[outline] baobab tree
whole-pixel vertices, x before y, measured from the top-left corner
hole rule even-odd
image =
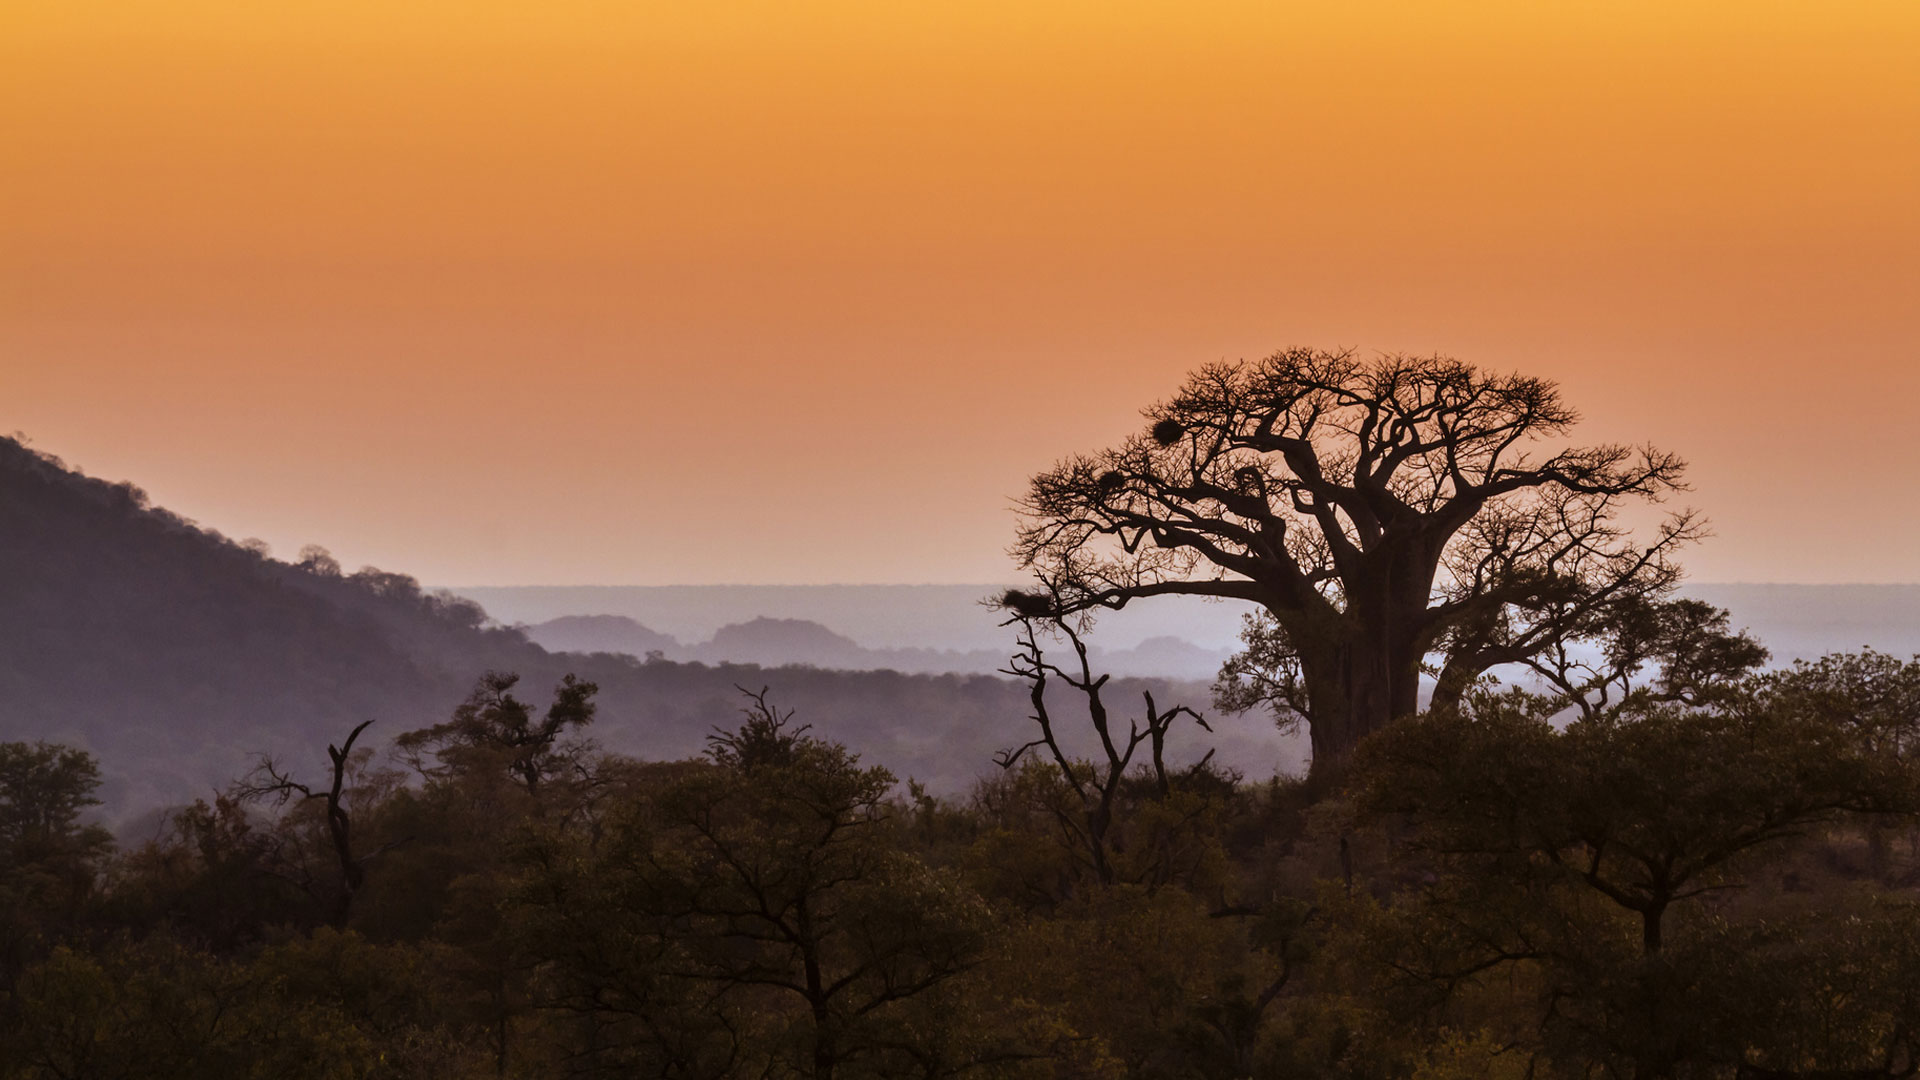
[[[1065,460],[1031,481],[1014,552],[1044,587],[1007,594],[1007,606],[1030,617],[1064,618],[1163,594],[1229,598],[1257,605],[1275,700],[1308,722],[1316,770],[1342,760],[1363,736],[1417,710],[1422,665],[1437,664],[1436,706],[1446,708],[1494,666],[1522,662],[1560,641],[1602,635],[1612,611],[1665,597],[1679,578],[1672,552],[1701,533],[1690,510],[1672,514],[1641,542],[1618,520],[1621,508],[1682,490],[1682,459],[1648,445],[1553,446],[1579,419],[1547,379],[1486,372],[1450,358],[1391,356],[1368,360],[1347,353],[1297,349],[1253,361],[1210,364],[1191,374],[1174,398],[1146,410],[1147,429],[1110,449]]]

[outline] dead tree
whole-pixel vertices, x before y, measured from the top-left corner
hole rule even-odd
[[[1173,789],[1165,757],[1167,734],[1177,719],[1186,715],[1208,731],[1212,730],[1201,715],[1183,704],[1161,712],[1150,691],[1143,691],[1146,713],[1143,724],[1129,720],[1124,735],[1118,732],[1101,695],[1111,675],[1093,675],[1086,645],[1080,632],[1066,622],[1046,619],[1043,624],[1064,637],[1075,655],[1069,670],[1046,659],[1034,617],[1015,608],[1009,623],[1019,625],[1018,648],[1003,673],[1027,682],[1038,736],[1023,745],[997,754],[994,761],[1008,771],[1030,752],[1044,749],[1079,804],[1077,812],[1055,812],[1056,820],[1102,884],[1111,885],[1116,881],[1111,834],[1117,801],[1139,750],[1145,746],[1155,798],[1165,799]],[[1075,761],[1063,746],[1045,696],[1049,680],[1057,679],[1084,697],[1091,725],[1098,738],[1101,757],[1096,761]],[[1202,769],[1214,756],[1211,749],[1193,769]]]
[[[338,864],[340,882],[328,922],[337,929],[346,927],[354,898],[365,882],[367,865],[375,858],[407,841],[392,841],[364,854],[355,855],[352,816],[346,801],[347,770],[355,742],[373,720],[367,720],[354,727],[340,746],[329,744],[327,750],[331,763],[331,784],[320,791],[296,780],[270,757],[263,757],[251,776],[234,787],[233,796],[240,801],[270,801],[281,807],[297,796],[303,802],[322,802],[329,840]]]

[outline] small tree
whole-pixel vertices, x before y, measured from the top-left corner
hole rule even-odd
[[[715,736],[709,762],[677,767],[663,785],[627,805],[601,843],[588,849],[575,838],[551,835],[529,855],[534,865],[519,896],[534,950],[554,965],[549,1004],[577,1015],[589,1031],[582,1070],[694,1077],[735,1076],[954,1075],[973,1061],[945,1061],[939,1052],[949,1020],[926,1006],[976,963],[986,943],[987,911],[958,881],[895,848],[888,824],[891,773],[862,765],[844,747],[794,731],[762,694],[755,694],[743,728]]]
[[[0,742],[0,990],[9,986],[52,929],[71,921],[82,903],[91,895],[103,862],[113,847],[110,835],[102,826],[82,822],[82,814],[100,801],[93,795],[100,782],[97,761],[85,751],[50,743]]]
[[[490,671],[483,675],[468,699],[456,708],[450,721],[402,734],[395,741],[395,747],[410,765],[423,773],[431,771],[424,758],[432,754],[442,770],[463,771],[498,769],[510,777],[530,795],[537,796],[542,783],[574,766],[588,747],[562,740],[562,736],[592,723],[598,686],[568,673],[555,688],[553,700],[543,716],[535,719],[534,707],[511,694],[520,677],[516,674]]]
[[[10,865],[20,865],[63,853],[100,851],[107,835],[99,826],[83,824],[79,817],[88,807],[100,805],[94,793],[100,782],[98,764],[91,754],[74,748],[48,743],[0,742],[0,853]]]
[[[1891,763],[1911,762],[1920,756],[1920,657],[1909,662],[1869,649],[1857,653],[1831,654],[1814,661],[1798,661],[1789,669],[1770,673],[1764,681],[1764,693],[1772,707],[1842,727],[1860,740],[1873,754]],[[1890,879],[1889,818],[1875,814],[1869,821],[1867,832],[1871,876],[1884,883]]]
[[[707,736],[708,756],[716,763],[740,773],[751,773],[764,768],[793,765],[798,753],[812,742],[806,734],[812,726],[805,723],[796,728],[790,727],[793,711],[782,712],[768,701],[768,687],[755,692],[736,685],[736,689],[749,698],[752,703],[741,710],[744,720],[738,728],[731,730],[716,729]]]

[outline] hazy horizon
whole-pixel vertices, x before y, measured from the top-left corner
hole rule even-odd
[[[913,648],[964,652],[1005,649],[1011,640],[1001,614],[979,604],[1006,583],[963,584],[734,585],[462,587],[451,591],[477,602],[503,624],[534,626],[564,616],[617,615],[691,646],[709,640],[719,629],[761,618],[792,619],[815,623],[868,649]],[[1920,584],[1717,583],[1685,582],[1679,593],[1728,609],[1734,627],[1752,630],[1781,662],[1866,646],[1896,654],[1920,651]],[[1162,597],[1136,601],[1119,611],[1098,611],[1091,641],[1104,650],[1132,650],[1155,638],[1173,638],[1224,656],[1237,648],[1242,616],[1251,606],[1192,597]]]

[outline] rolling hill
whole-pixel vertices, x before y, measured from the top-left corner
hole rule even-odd
[[[600,716],[591,734],[609,748],[658,760],[695,754],[713,727],[736,723],[741,687],[771,687],[778,702],[875,761],[945,791],[961,791],[988,768],[993,750],[1025,740],[1025,688],[989,675],[833,671],[815,667],[649,661],[629,655],[548,652],[517,629],[499,626],[473,601],[422,589],[412,578],[369,568],[347,574],[320,551],[289,564],[151,505],[139,488],[92,479],[14,440],[0,439],[0,739],[50,739],[88,748],[102,760],[109,815],[117,817],[206,794],[244,771],[259,752],[318,769],[327,743],[370,716],[380,739],[443,719],[486,669],[516,670],[532,699],[570,671],[600,684]],[[1265,724],[1249,718],[1241,734],[1225,733],[1222,755],[1260,773],[1295,760]],[[1135,681],[1114,686],[1110,701],[1137,701],[1140,688],[1159,687],[1159,698],[1204,702],[1204,686]]]

